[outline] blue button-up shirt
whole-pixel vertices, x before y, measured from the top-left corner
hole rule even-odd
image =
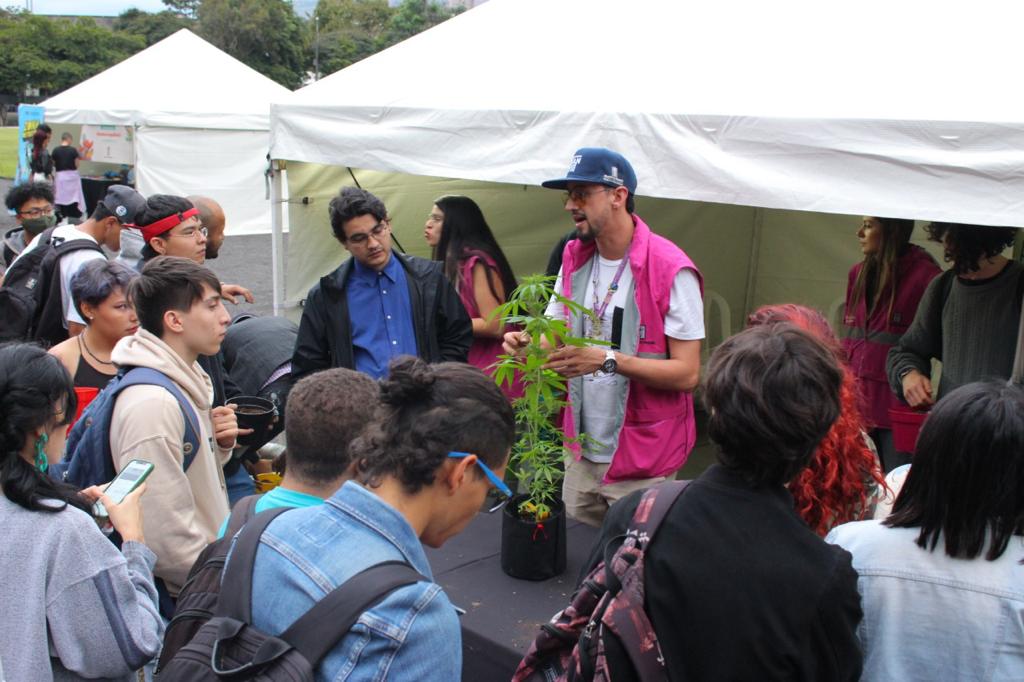
[[[386,376],[390,359],[399,355],[417,355],[417,350],[408,285],[404,269],[393,254],[384,269],[378,273],[355,260],[346,288],[352,334],[353,353],[355,369],[365,373],[376,379]]]
[[[428,579],[432,574],[421,542],[404,516],[373,493],[353,482],[348,482],[321,506],[288,511],[272,522],[262,536],[253,571],[252,624],[267,634],[280,634],[326,594],[365,568],[386,561],[405,561]],[[316,667],[317,682],[344,680],[360,681],[385,680],[392,682],[456,681],[461,678],[462,655],[460,626],[456,612],[440,586],[431,582],[420,582],[397,589],[365,612]]]

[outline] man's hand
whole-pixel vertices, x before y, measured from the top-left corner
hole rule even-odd
[[[549,354],[544,368],[554,371],[566,378],[571,378],[596,372],[603,366],[606,358],[606,352],[604,348],[593,346],[578,347],[574,346],[563,346]]]
[[[237,406],[233,404],[223,406],[214,407],[211,412],[216,443],[223,449],[231,449],[235,447],[238,436],[251,434],[253,429],[239,429],[235,410]]]
[[[902,385],[904,398],[910,407],[915,408],[922,408],[927,407],[933,404],[932,393],[932,388],[930,380],[919,371],[915,369],[907,373],[902,379]]]
[[[505,352],[510,355],[521,355],[523,351],[530,341],[530,335],[524,331],[512,331],[505,333],[502,346]]]
[[[236,297],[241,296],[250,304],[255,302],[254,296],[250,290],[240,285],[232,284],[227,284],[221,283],[221,298],[228,301],[233,304],[238,304]]]

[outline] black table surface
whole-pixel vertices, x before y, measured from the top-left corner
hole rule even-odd
[[[567,525],[567,568],[563,574],[549,580],[537,582],[515,579],[502,572],[500,564],[501,524],[502,511],[491,513],[481,512],[462,533],[450,540],[440,549],[426,549],[435,581],[442,586],[451,601],[467,613],[461,617],[463,641],[463,681],[468,682],[489,682],[509,680],[542,624],[549,621],[554,614],[569,604],[580,571],[588,555],[599,530],[570,519]]]

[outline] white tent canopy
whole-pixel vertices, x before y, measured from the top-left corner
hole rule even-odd
[[[160,193],[183,195],[200,194],[214,197],[225,208],[228,235],[270,232],[270,203],[267,199],[264,172],[267,166],[269,102],[287,97],[291,92],[183,28],[174,34],[97,75],[42,103],[47,123],[64,124],[121,125],[135,127],[136,187],[145,195]]]
[[[700,2],[689,0],[494,0],[296,92],[294,98],[272,107],[272,157],[433,176],[534,184],[563,170],[571,150],[597,141],[621,151],[637,169],[640,195],[766,207],[1009,225],[1024,225],[1024,91],[1014,85],[1019,77],[1018,33],[1024,6],[992,0],[975,3],[869,0],[850,5],[805,0]]]
[[[777,251],[759,237],[763,225],[800,225],[810,231],[786,232],[788,239],[806,239],[825,213],[1024,226],[1024,90],[1018,89],[1018,30],[1024,6],[992,0],[975,3],[867,0],[851,5],[802,0],[765,3],[758,0],[493,0],[301,90],[271,108],[271,156],[278,159],[432,177],[533,185],[563,173],[575,148],[602,144],[622,152],[636,168],[641,196],[757,207],[744,242],[719,245],[752,253],[745,302],[759,301],[758,285]],[[852,239],[844,217],[813,243],[800,243],[801,264],[777,263],[772,279],[791,278],[770,292],[797,300],[808,259],[845,254],[826,263],[840,298],[846,269],[856,256],[826,240]],[[807,218],[761,215],[776,209],[816,212]],[[293,246],[304,242],[293,229],[308,207],[292,206]],[[322,257],[327,241],[308,257]]]

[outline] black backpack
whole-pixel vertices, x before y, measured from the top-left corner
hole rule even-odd
[[[573,596],[571,604],[543,625],[512,678],[513,682],[586,682],[611,679],[607,658],[608,638],[614,638],[627,655],[637,679],[647,682],[668,680],[663,656],[652,624],[645,610],[644,568],[646,550],[665,516],[690,482],[671,480],[651,487],[643,495],[635,511],[622,544],[616,548],[616,543],[622,536],[610,539],[605,546],[604,558],[590,573]]]
[[[240,679],[262,681],[280,680],[313,682],[315,666],[350,629],[362,613],[399,587],[429,580],[403,562],[385,562],[372,566],[357,574],[329,593],[279,636],[268,635],[251,626],[252,577],[256,553],[262,533],[275,517],[291,509],[277,508],[259,513],[241,530],[224,573],[222,588],[214,617],[200,627],[194,638],[166,663],[159,675],[161,682],[196,682]]]
[[[102,248],[90,239],[79,239],[67,240],[52,236],[56,226],[42,232],[36,247],[20,256],[6,272],[0,291],[0,342],[38,340],[48,347],[68,338],[68,333],[64,326],[64,320],[59,262],[63,256],[74,251],[89,249],[104,254]]]
[[[229,517],[224,535],[207,546],[196,559],[177,598],[175,611],[165,631],[162,648],[155,673],[160,673],[165,665],[176,655],[178,651],[190,642],[204,624],[214,617],[222,584],[222,575],[233,537],[255,514],[255,508],[262,495],[250,495],[238,501],[233,508]]]

